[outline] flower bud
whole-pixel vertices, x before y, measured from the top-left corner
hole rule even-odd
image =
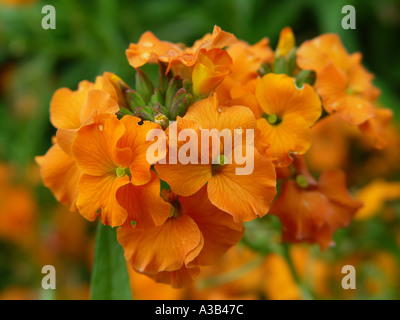
[[[133,112],[134,110],[135,112],[136,108],[145,106],[146,104],[144,100],[140,94],[136,91],[132,89],[130,89],[125,92],[126,98],[128,105]]]
[[[143,99],[146,103],[150,101],[150,99],[154,92],[154,85],[144,72],[138,68],[136,70],[136,91],[141,95]]]
[[[178,115],[179,116],[184,116],[184,115],[189,107],[193,102],[193,95],[189,93],[183,88],[181,88],[177,93],[173,99],[171,105],[169,112],[170,119],[176,119]]]

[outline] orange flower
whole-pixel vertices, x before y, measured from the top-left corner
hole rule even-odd
[[[294,242],[301,242],[318,243],[322,250],[334,244],[332,238],[336,230],[348,226],[356,212],[362,205],[362,203],[353,199],[346,189],[345,176],[343,172],[339,170],[331,170],[323,172],[318,182],[312,178],[305,167],[302,159],[297,158],[294,164],[300,174],[296,177],[296,181],[292,180],[286,181],[278,197],[270,210],[271,214],[278,216],[283,226],[283,241]]]
[[[363,123],[359,127],[364,134],[372,139],[374,148],[378,149],[382,149],[386,147],[388,143],[385,137],[387,135],[388,127],[393,117],[393,111],[387,108],[375,108],[375,117],[369,119]]]
[[[170,192],[164,192],[166,198],[172,200],[170,218],[162,225],[146,230],[139,229],[135,226],[125,225],[118,229],[117,234],[118,240],[125,250],[125,257],[128,262],[136,271],[147,274],[159,281],[171,283],[174,287],[178,287],[191,280],[199,271],[197,267],[214,263],[228,248],[235,244],[241,239],[243,232],[243,225],[234,223],[231,216],[212,205],[208,199],[206,187],[189,197],[170,197]]]
[[[297,51],[297,63],[302,69],[313,70],[317,73],[317,79],[315,85],[316,90],[322,99],[323,105],[328,113],[337,112],[348,122],[352,125],[358,125],[375,116],[371,102],[377,98],[379,94],[379,90],[374,87],[372,83],[373,75],[368,72],[361,64],[361,53],[356,53],[349,55],[336,34],[325,34],[314,39],[303,43]]]
[[[8,166],[4,166],[0,164],[1,177],[0,186],[0,238],[23,246],[30,245],[34,239],[34,230],[37,210],[35,200],[29,189],[23,186],[18,186],[11,183],[12,179],[10,172],[12,168]]]
[[[169,213],[168,204],[164,203],[159,196],[159,181],[154,173],[150,172],[150,165],[146,159],[146,151],[150,144],[146,140],[146,135],[149,130],[159,128],[158,124],[146,122],[139,126],[140,119],[132,116],[126,116],[119,121],[115,116],[107,114],[94,115],[93,123],[82,127],[78,132],[72,148],[74,157],[78,166],[82,170],[83,174],[79,181],[77,206],[81,214],[92,222],[99,214],[104,225],[119,226],[125,222],[129,223],[133,220],[143,227],[162,224],[167,218]],[[149,203],[153,204],[150,208]]]
[[[232,58],[233,62],[232,73],[226,77],[220,85],[216,89],[221,104],[226,105],[244,105],[235,100],[240,96],[238,92],[240,92],[241,88],[257,78],[259,74],[258,71],[261,67],[263,63],[272,63],[274,58],[274,54],[269,45],[269,41],[266,37],[253,45],[249,45],[246,41],[239,41],[229,46],[226,50]]]
[[[102,113],[108,113],[113,114],[119,111],[118,97],[122,95],[116,89],[116,76],[110,73],[106,73],[102,76],[97,77],[94,84],[86,80],[79,83],[78,90],[72,91],[67,88],[58,89],[53,96],[50,105],[50,119],[54,127],[57,128],[57,141],[60,146],[67,154],[71,155],[71,151],[72,143],[77,131],[82,125],[89,124],[93,121],[93,116]]]
[[[140,38],[138,44],[131,43],[126,51],[126,55],[129,63],[133,68],[138,68],[148,63],[157,63],[157,61],[165,62],[169,62],[170,57],[180,54],[182,52],[182,48],[177,45],[167,41],[162,41],[157,38],[151,31],[146,31]]]
[[[185,48],[180,54],[175,56],[170,60],[168,65],[167,72],[171,69],[177,74],[181,74],[179,70],[182,66],[186,67],[190,67],[194,66],[197,61],[199,53],[202,49],[208,51],[212,49],[217,48],[221,49],[226,47],[232,44],[238,42],[236,38],[233,34],[223,31],[219,26],[214,26],[212,34],[206,34],[203,38],[198,40],[194,43],[192,47]]]
[[[126,51],[126,55],[129,63],[132,67],[137,68],[142,66],[147,63],[156,63],[159,61],[169,64],[166,71],[167,72],[172,68],[174,72],[184,78],[188,78],[192,68],[197,62],[200,51],[203,50],[208,51],[215,48],[223,48],[237,41],[235,37],[230,33],[222,31],[220,27],[215,26],[212,34],[207,34],[201,39],[196,41],[192,47],[185,48],[166,41],[161,41],[150,32],[144,33],[137,44],[130,44],[129,48]],[[187,71],[189,67],[190,72]]]
[[[207,97],[212,90],[231,72],[232,60],[228,53],[224,50],[216,48],[208,51],[201,49],[199,53],[197,61],[193,69],[192,74],[193,92],[196,97]]]
[[[345,169],[349,159],[350,143],[350,131],[355,128],[352,127],[337,114],[332,114],[322,119],[316,123],[311,130],[312,136],[312,144],[309,150],[305,155],[307,159],[310,169],[320,172],[330,169],[340,168],[341,169]]]
[[[358,199],[364,203],[364,207],[360,209],[354,219],[360,220],[364,220],[369,218],[376,214],[378,214],[384,205],[386,201],[395,200],[400,198],[400,182],[393,182],[385,181],[381,179],[376,179],[369,183],[368,185],[357,191],[356,195],[357,199]]]
[[[275,184],[276,177],[274,168],[270,160],[264,158],[250,145],[244,146],[240,143],[232,143],[231,150],[225,150],[226,161],[222,164],[218,161],[222,156],[223,149],[222,136],[217,139],[220,144],[210,155],[209,163],[203,163],[200,155],[196,163],[156,164],[155,168],[160,178],[168,183],[173,191],[179,195],[188,196],[193,194],[206,184],[209,200],[218,208],[231,214],[236,222],[247,221],[266,214],[270,204],[276,193]],[[255,129],[255,119],[252,113],[248,108],[240,106],[226,107],[219,106],[215,95],[199,101],[190,107],[183,119],[178,119],[178,129],[183,126],[184,121],[191,121],[202,129],[216,129],[220,133],[224,130],[230,132],[233,140],[241,135],[238,131],[244,132],[248,129]],[[249,175],[240,175],[236,172],[244,166],[235,158],[237,154],[241,154],[245,153],[254,164],[254,170]],[[207,148],[199,141],[200,151]]]
[[[310,128],[317,120],[321,114],[321,106],[319,98],[311,86],[305,84],[300,88],[295,84],[295,80],[285,75],[267,74],[258,82],[255,93],[258,102],[264,113],[262,118],[257,119],[258,132],[260,133],[260,140],[270,147],[265,150],[266,154],[274,159],[277,166],[287,166],[292,162],[290,154],[303,154],[309,149],[311,142]]]

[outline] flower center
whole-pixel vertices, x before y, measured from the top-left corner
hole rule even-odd
[[[269,124],[274,125],[278,125],[282,121],[278,115],[276,114],[269,114],[269,115],[264,113],[263,117],[267,120]]]
[[[228,159],[222,154],[215,158],[212,164],[212,171],[213,173],[219,169],[223,166],[228,163]]]
[[[307,188],[308,186],[308,182],[307,178],[303,175],[302,176],[301,174],[296,176],[296,183],[302,188]]]
[[[126,175],[130,178],[131,180],[132,176],[131,172],[128,166],[127,168],[118,167],[117,169],[116,167],[115,173],[118,178],[120,178]]]

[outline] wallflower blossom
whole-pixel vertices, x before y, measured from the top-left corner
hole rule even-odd
[[[73,155],[79,168],[82,170],[83,174],[79,181],[77,205],[80,213],[87,219],[93,221],[99,214],[103,224],[108,224],[114,227],[122,225],[127,219],[136,221],[140,225],[161,225],[167,218],[169,213],[168,206],[159,196],[159,182],[154,173],[150,172],[150,165],[146,160],[145,152],[149,144],[146,140],[146,133],[153,128],[159,128],[158,124],[146,122],[138,126],[140,119],[132,116],[127,116],[119,121],[115,116],[102,114],[94,117],[92,124],[82,127],[78,132],[73,147]],[[152,204],[152,208],[143,204],[147,201]],[[124,199],[129,199],[132,203],[125,204]]]
[[[169,192],[164,193],[165,199],[171,201],[170,216],[164,224],[147,230],[141,230],[134,226],[127,225],[118,229],[118,240],[124,248],[126,260],[136,271],[147,274],[162,282],[167,282],[178,288],[198,274],[198,267],[214,263],[226,250],[240,240],[243,232],[243,226],[234,222],[231,216],[212,205],[208,199],[206,187],[204,187],[193,195],[188,197],[175,196]]]
[[[257,120],[257,124],[260,134],[260,139],[269,145],[265,152],[276,161],[277,166],[287,166],[291,161],[290,153],[303,154],[309,149],[311,142],[311,138],[310,127],[317,121],[321,114],[321,106],[319,98],[311,86],[304,84],[298,88],[294,79],[284,75],[267,74],[258,82],[255,93],[258,102],[260,107],[264,112],[262,117]]]
[[[244,145],[245,150],[239,149],[244,153],[249,155],[254,163],[254,171],[248,175],[238,175],[236,169],[243,166],[234,157],[238,148],[242,148],[242,144],[232,145],[232,150],[225,150],[227,159],[222,165],[215,162],[221,157],[223,149],[217,148],[217,153],[211,152],[208,163],[203,163],[200,156],[197,164],[169,164],[156,163],[155,168],[160,178],[168,183],[173,191],[179,195],[188,196],[196,192],[206,184],[209,198],[212,203],[219,208],[233,215],[235,221],[247,221],[266,214],[270,204],[275,195],[275,172],[271,161],[262,157],[252,145]],[[198,124],[201,129],[215,129],[221,132],[225,129],[229,130],[233,138],[236,130],[254,129],[256,122],[252,113],[248,108],[240,106],[226,107],[219,106],[216,95],[202,100],[191,106],[183,119]],[[203,148],[201,140],[198,145]],[[226,195],[230,195],[231,199],[229,201]],[[219,140],[222,145],[222,136]],[[182,180],[183,175],[186,179]]]
[[[373,75],[364,68],[361,63],[362,54],[358,53],[348,54],[341,42],[339,37],[335,34],[326,34],[305,42],[299,48],[297,52],[297,62],[300,67],[307,70],[314,70],[317,74],[317,79],[315,87],[322,100],[325,109],[328,113],[337,112],[348,122],[352,125],[359,125],[376,116],[372,103],[380,94],[379,90],[372,85]]]
[[[160,40],[152,32],[146,32],[125,51],[128,62],[136,71],[136,85],[131,88],[115,75],[107,72],[96,78],[95,82],[81,81],[75,91],[65,88],[56,91],[50,103],[50,119],[57,131],[51,147],[44,156],[36,157],[44,183],[58,200],[92,222],[98,217],[101,224],[117,227],[117,240],[121,245],[129,268],[156,281],[176,287],[184,286],[196,279],[202,267],[214,264],[228,249],[240,242],[244,233],[244,222],[252,221],[269,213],[278,217],[282,225],[282,241],[318,243],[322,250],[332,246],[336,230],[349,225],[362,203],[351,196],[346,187],[345,170],[354,142],[361,151],[372,146],[380,150],[397,139],[390,131],[391,110],[375,106],[379,91],[372,83],[373,77],[361,64],[361,53],[348,54],[337,35],[328,34],[304,43],[297,49],[293,31],[288,26],[282,30],[276,50],[270,48],[267,37],[252,45],[215,26],[213,32],[194,42],[191,47]],[[276,279],[256,284],[269,298],[274,298],[273,289],[279,285],[288,286],[284,296],[299,298],[301,289],[292,280],[284,260],[276,255],[270,255],[258,276],[264,272],[276,275]],[[158,84],[140,68],[148,64],[159,64]],[[391,195],[397,197],[398,189],[381,187]],[[306,158],[314,175],[321,173],[316,180],[306,167]],[[368,206],[375,208],[378,204],[365,201]],[[246,234],[242,243],[250,241]],[[357,170],[366,169],[360,165]]]

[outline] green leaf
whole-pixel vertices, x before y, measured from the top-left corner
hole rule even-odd
[[[127,270],[122,248],[118,242],[116,236],[116,228],[112,228],[99,223],[96,238],[94,263],[91,281],[91,300],[131,300],[132,298]]]

